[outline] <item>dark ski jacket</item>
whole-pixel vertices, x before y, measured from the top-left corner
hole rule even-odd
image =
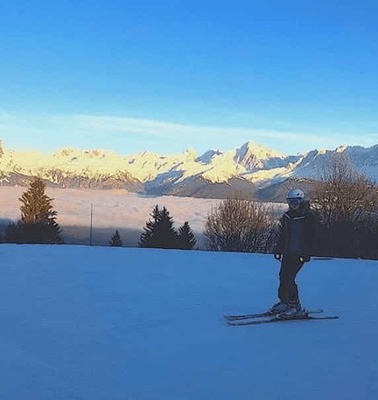
[[[294,211],[290,209],[282,216],[280,230],[277,243],[275,247],[275,254],[280,254],[292,257],[303,257],[305,261],[309,261],[312,251],[315,226],[315,216],[311,210],[310,210],[308,202],[301,205],[299,209]]]

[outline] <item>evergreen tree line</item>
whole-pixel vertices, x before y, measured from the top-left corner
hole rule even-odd
[[[28,189],[24,192],[19,200],[21,203],[20,209],[21,213],[21,218],[17,223],[11,222],[6,226],[4,235],[1,241],[9,243],[32,244],[61,244],[64,242],[61,234],[62,230],[56,220],[57,216],[57,212],[53,210],[52,199],[45,194],[45,184],[41,178],[35,178],[30,184]]]
[[[181,249],[186,250],[192,250],[196,244],[196,240],[187,220],[177,231],[174,227],[174,221],[166,207],[161,208],[160,210],[157,204],[152,211],[150,220],[146,224],[140,237],[139,246],[145,248]]]
[[[316,225],[313,255],[324,256],[378,259],[378,187],[361,174],[357,173],[349,159],[339,153],[325,166],[320,180],[313,187],[310,193],[312,209],[316,216]],[[273,204],[249,201],[242,194],[224,200],[211,210],[206,219],[204,233],[204,245],[207,250],[269,253],[273,251],[279,228],[279,214]],[[6,227],[3,242],[59,244],[63,243],[61,229],[56,221],[57,213],[53,210],[52,201],[45,193],[45,183],[39,178],[35,178],[28,189],[20,198],[21,219],[16,223],[11,223]],[[172,216],[166,208],[155,205],[139,239],[139,246],[144,248],[185,249],[189,250],[195,248],[197,241],[187,221],[176,230]],[[118,230],[110,237],[109,246],[120,247],[124,245]]]
[[[28,188],[19,199],[21,203],[20,209],[21,213],[21,219],[15,223],[11,222],[6,226],[4,234],[1,238],[2,242],[8,243],[31,244],[63,244],[62,230],[57,222],[57,212],[53,210],[52,201],[54,200],[45,194],[46,186],[41,178],[36,177],[30,184]],[[166,208],[160,209],[157,204],[151,213],[151,220],[147,222],[143,232],[140,237],[139,247],[163,248],[167,249],[171,248],[191,250],[196,244],[196,239],[187,221],[176,232],[173,219]],[[109,245],[113,247],[120,247],[124,244],[118,230],[110,238]]]

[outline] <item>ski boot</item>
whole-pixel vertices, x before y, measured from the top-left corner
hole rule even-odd
[[[283,311],[277,314],[277,318],[283,318],[281,319],[290,318],[299,318],[306,317],[308,314],[306,310],[302,308],[300,302],[298,301],[294,301],[296,302],[290,302],[287,304],[287,308]]]
[[[288,304],[280,301],[276,303],[268,310],[268,313],[272,315],[276,315],[282,313],[288,308]]]

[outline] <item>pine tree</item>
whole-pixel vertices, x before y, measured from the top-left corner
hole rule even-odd
[[[121,247],[123,246],[123,242],[120,235],[118,230],[116,230],[114,234],[111,236],[111,240],[109,242],[110,246],[113,247]]]
[[[179,247],[180,249],[189,250],[193,249],[197,242],[188,222],[186,221],[179,229],[178,237]]]
[[[178,248],[178,242],[177,238],[178,238],[177,232],[174,227],[174,223],[173,219],[170,215],[168,210],[164,206],[160,214],[160,220],[156,228],[156,237],[158,241],[159,245],[158,247],[167,249]]]
[[[41,178],[36,178],[30,183],[29,187],[22,195],[19,199],[22,204],[20,207],[21,215],[21,219],[17,224],[9,224],[6,234],[6,241],[15,241],[18,243],[34,243],[57,244],[64,243],[61,235],[61,229],[56,221],[57,212],[53,210],[52,199],[45,194],[45,184]]]
[[[160,212],[158,206],[159,205],[156,205],[153,210],[150,216],[151,216],[150,220],[146,222],[146,226],[142,229],[145,231],[141,234],[139,242],[139,246],[142,247],[148,248],[149,247],[158,247],[154,245],[156,240],[155,237],[155,226],[158,224],[160,216]]]
[[[6,226],[5,231],[4,238],[4,242],[9,243],[21,243],[22,241],[20,224],[21,226],[21,221],[18,221],[16,225],[14,222],[11,222]]]
[[[170,215],[168,210],[164,207],[160,211],[158,205],[156,205],[153,210],[151,214],[151,219],[147,222],[143,232],[140,237],[139,246],[149,248],[163,248],[167,249],[172,248],[178,248],[177,233],[174,227],[174,223],[173,219]]]

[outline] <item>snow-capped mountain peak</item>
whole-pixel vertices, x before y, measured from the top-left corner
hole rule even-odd
[[[192,148],[180,154],[162,155],[149,151],[127,155],[120,155],[108,150],[97,149],[83,150],[72,148],[65,148],[57,151],[50,156],[37,151],[16,151],[4,149],[4,153],[0,159],[0,177],[2,185],[24,185],[28,177],[39,176],[56,185],[64,187],[109,188],[116,187],[149,194],[169,194],[202,197],[225,197],[237,184],[237,190],[245,190],[250,193],[259,188],[267,188],[290,179],[318,179],[320,170],[333,154],[345,153],[361,171],[374,181],[378,180],[378,145],[369,148],[341,146],[334,150],[312,150],[304,154],[286,155],[249,141],[238,148],[226,151],[208,150],[198,157]]]
[[[246,170],[252,172],[257,171],[263,169],[268,169],[276,167],[280,164],[280,160],[284,160],[286,156],[276,151],[267,148],[257,144],[251,141],[248,141],[243,145],[239,148],[235,150],[235,154],[234,158],[235,162],[244,166]]]

